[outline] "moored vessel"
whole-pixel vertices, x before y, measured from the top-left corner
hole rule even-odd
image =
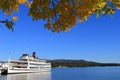
[[[38,59],[40,58],[36,57],[36,54],[34,51],[32,56],[31,56],[27,54],[23,54],[18,60],[9,59],[7,63],[3,63],[7,65],[2,66],[2,69],[0,71],[1,75],[2,73],[6,73],[7,71],[7,74],[11,74],[22,73],[30,73],[37,72],[50,71],[51,69],[51,62],[50,64],[47,60],[43,59]]]

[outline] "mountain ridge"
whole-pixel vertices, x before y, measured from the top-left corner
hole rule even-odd
[[[51,61],[52,67],[88,67],[101,66],[120,66],[120,63],[105,63],[92,61],[82,60],[84,59],[79,60],[69,59],[57,59],[53,60],[48,60],[50,63]]]

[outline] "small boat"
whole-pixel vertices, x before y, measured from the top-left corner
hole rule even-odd
[[[11,74],[22,73],[31,73],[35,72],[33,73],[37,72],[50,71],[51,69],[51,63],[44,59],[38,59],[40,58],[36,57],[36,54],[34,51],[32,56],[31,56],[27,54],[23,54],[18,60],[15,60],[9,59],[7,63],[3,64],[7,66],[3,66],[3,67],[0,71],[1,75],[3,73]]]

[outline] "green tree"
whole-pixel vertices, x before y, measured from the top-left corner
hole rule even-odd
[[[109,14],[112,15],[118,9],[120,9],[120,0],[0,0],[0,8],[4,14],[6,14],[10,16],[15,12],[18,12],[19,10],[19,6],[21,5],[25,5],[25,7],[28,7],[29,11],[27,14],[29,15],[27,16],[32,16],[33,21],[36,21],[42,19],[47,21],[44,27],[51,31],[56,32],[66,31],[70,30],[72,26],[76,26],[75,25],[78,21],[83,22],[88,19],[91,15],[96,14],[97,18],[98,17],[102,14],[103,15]],[[12,29],[13,31],[13,26],[15,21],[17,20],[17,16],[13,16],[13,19],[11,20],[5,19],[7,20],[1,20],[0,23],[2,23],[6,25],[8,29]]]

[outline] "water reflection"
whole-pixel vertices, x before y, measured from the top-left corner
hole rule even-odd
[[[40,73],[32,73],[20,74],[16,74],[4,75],[0,75],[0,80],[51,80],[51,73],[49,72],[44,72]]]
[[[2,77],[0,74],[0,80],[7,80],[7,76],[6,75],[2,75]]]

